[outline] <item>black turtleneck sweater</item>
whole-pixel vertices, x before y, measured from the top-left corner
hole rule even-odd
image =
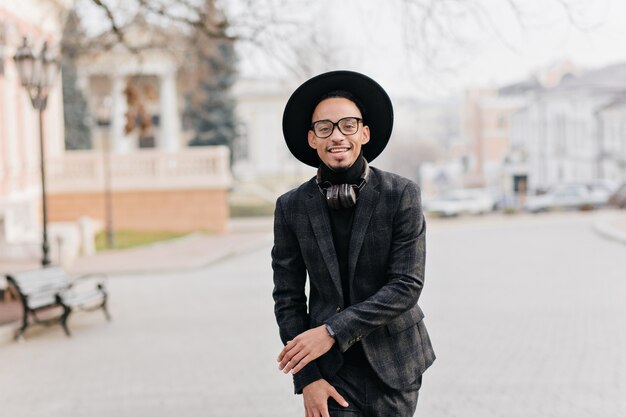
[[[336,209],[328,208],[334,244],[340,270],[344,302],[344,308],[351,305],[350,296],[348,271],[349,247],[355,208],[355,207]],[[365,167],[364,159],[361,156],[351,167],[346,170],[339,172],[332,170],[325,165],[321,163],[320,172],[322,182],[328,182],[334,185],[339,184],[359,184]],[[343,354],[345,362],[354,365],[362,365],[367,363],[361,344],[357,342]]]

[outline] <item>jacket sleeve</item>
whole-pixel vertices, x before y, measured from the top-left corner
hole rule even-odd
[[[421,207],[419,187],[414,183],[409,182],[402,192],[397,210],[393,217],[392,234],[392,240],[387,269],[387,282],[374,294],[362,302],[353,305],[340,312],[335,314],[325,321],[335,332],[339,349],[344,352],[353,344],[369,334],[377,328],[388,323],[392,320],[416,305],[424,284],[425,252],[425,223]]]
[[[273,292],[274,310],[279,329],[280,337],[284,344],[310,328],[310,318],[307,312],[307,299],[305,294],[306,268],[300,250],[297,238],[287,223],[285,216],[281,199],[277,200],[274,221],[274,245],[272,251],[272,263],[274,286]],[[312,361],[294,376],[294,386],[296,394],[300,394],[305,386],[314,381],[322,378],[316,363]]]

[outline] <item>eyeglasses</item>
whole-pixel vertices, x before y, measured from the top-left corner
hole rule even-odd
[[[336,126],[343,135],[354,135],[358,130],[359,122],[363,122],[361,118],[353,117],[345,117],[334,123],[329,120],[322,120],[312,123],[310,128],[318,138],[323,139],[330,137],[334,131]]]

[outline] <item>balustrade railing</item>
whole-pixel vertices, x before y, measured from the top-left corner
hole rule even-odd
[[[229,150],[225,147],[220,146],[208,148],[193,148],[171,153],[154,150],[144,150],[127,154],[105,153],[101,151],[67,151],[62,157],[47,159],[47,187],[50,193],[99,192],[105,187],[107,176],[112,190],[119,191],[159,190],[211,188],[226,188],[231,186],[232,180],[229,164]]]

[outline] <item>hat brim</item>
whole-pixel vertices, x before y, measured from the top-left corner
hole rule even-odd
[[[307,134],[312,121],[311,117],[316,106],[323,95],[336,90],[344,90],[350,92],[363,105],[365,113],[363,117],[365,125],[369,126],[370,132],[370,141],[362,147],[363,155],[367,161],[372,161],[384,150],[390,138],[393,126],[393,108],[390,98],[383,88],[375,81],[365,75],[351,71],[334,71],[321,74],[308,80],[295,90],[286,104],[283,116],[283,134],[287,145],[292,154],[300,161],[313,167],[318,167],[321,162],[315,150],[308,145]]]

